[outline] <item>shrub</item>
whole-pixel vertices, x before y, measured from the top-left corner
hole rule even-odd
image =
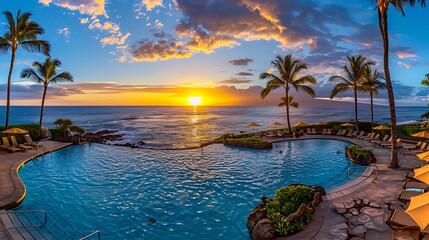
[[[315,190],[311,187],[303,185],[291,185],[289,186],[280,188],[276,192],[275,196],[273,200],[267,203],[267,214],[268,218],[273,224],[276,230],[277,234],[284,236],[290,235],[297,232],[301,231],[307,224],[312,218],[312,214],[307,213],[302,215],[298,218],[290,222],[286,221],[286,217],[295,212],[302,203],[308,204],[312,200]]]
[[[360,155],[363,159],[367,160],[372,157],[374,156],[372,152],[366,149],[356,145],[351,145],[353,146],[348,146],[347,149],[349,149],[351,155],[356,157]]]
[[[39,124],[19,124],[15,125],[11,125],[8,127],[12,128],[14,127],[23,129],[27,131],[28,131],[33,140],[37,140],[41,138]],[[18,139],[18,141],[23,141],[23,137],[19,135],[16,135]],[[0,126],[0,131],[5,131],[4,126]]]
[[[224,144],[241,147],[259,149],[268,149],[272,148],[272,143],[258,138],[252,138],[249,137],[245,138],[236,138],[238,139],[232,138],[226,139],[224,142]]]

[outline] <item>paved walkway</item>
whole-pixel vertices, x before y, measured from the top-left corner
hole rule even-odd
[[[407,171],[423,164],[415,155],[407,155],[408,150],[400,149],[399,154],[400,169],[391,169],[387,168],[390,158],[390,149],[379,148],[367,141],[346,137],[319,135],[305,135],[299,139],[320,138],[330,138],[347,141],[361,146],[372,151],[377,159],[376,165],[378,169],[374,169],[369,175],[368,171],[366,176],[359,178],[352,182],[336,188],[328,190],[327,195],[316,210],[313,219],[303,231],[294,235],[280,239],[296,240],[305,239],[327,240],[330,239],[351,239],[355,240],[364,239],[414,239],[418,240],[418,231],[394,231],[389,228],[385,222],[390,215],[391,209],[398,208],[403,209],[403,204],[397,200],[402,189]],[[267,140],[276,141],[276,139],[267,139]]]
[[[38,152],[34,149],[23,152],[10,153],[0,149],[0,209],[6,209],[11,208],[17,205],[24,199],[26,191],[24,185],[20,179],[18,175],[18,171],[21,166],[26,162],[44,153],[48,152],[71,145],[70,143],[65,143],[46,140],[46,141],[39,142],[45,146],[45,148],[39,147]]]

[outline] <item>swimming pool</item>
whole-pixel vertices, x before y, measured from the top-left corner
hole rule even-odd
[[[162,151],[134,149],[96,144],[68,147],[26,164],[19,173],[28,191],[23,204],[37,205],[39,203],[46,203],[81,232],[89,233],[96,229],[100,230],[104,239],[248,239],[246,219],[253,207],[260,202],[261,196],[273,197],[275,189],[293,183],[302,183],[312,185],[320,184],[326,187],[344,180],[347,166],[352,165],[346,157],[343,149],[351,143],[334,140],[313,139],[275,143],[273,150],[255,150],[229,147],[221,145],[213,145],[200,149],[176,151]]]

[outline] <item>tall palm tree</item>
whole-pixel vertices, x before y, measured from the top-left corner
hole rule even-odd
[[[426,118],[428,125],[429,123],[429,112],[427,112],[423,114],[422,113],[421,118]]]
[[[60,60],[56,59],[52,59],[48,57],[43,63],[41,63],[36,61],[32,64],[35,69],[28,68],[24,69],[21,73],[21,78],[26,78],[35,81],[35,82],[43,84],[44,89],[42,99],[40,117],[40,128],[42,128],[42,124],[44,107],[45,99],[47,91],[49,84],[54,84],[60,82],[73,82],[73,76],[68,72],[63,72],[59,74],[56,73],[57,68],[61,66]]]
[[[425,8],[425,0],[372,0],[377,2],[378,18],[378,23],[380,32],[382,37],[384,53],[383,56],[384,67],[384,71],[387,89],[389,101],[390,114],[391,124],[391,134],[392,140],[391,153],[391,157],[390,162],[388,168],[399,168],[398,159],[397,149],[396,134],[396,115],[394,97],[393,88],[390,74],[389,63],[389,46],[388,23],[388,11],[390,4],[394,6],[397,10],[399,10],[405,17],[405,13],[403,7],[404,4],[409,4],[410,6],[414,6],[416,2],[420,2],[421,6]]]
[[[328,81],[337,83],[334,88],[331,92],[330,97],[332,99],[339,93],[344,92],[351,89],[354,93],[354,105],[355,121],[355,125],[356,131],[359,131],[358,122],[357,93],[362,90],[360,85],[363,80],[365,76],[365,69],[370,66],[375,64],[373,62],[367,61],[365,57],[361,56],[356,57],[352,56],[353,57],[347,57],[349,62],[349,66],[344,64],[343,69],[346,77],[340,76],[331,76]]]
[[[20,47],[30,52],[37,52],[49,55],[50,48],[50,44],[46,41],[38,40],[38,36],[43,34],[44,32],[43,28],[39,26],[36,22],[31,21],[30,18],[32,14],[28,12],[21,13],[20,9],[17,14],[15,20],[11,12],[7,11],[3,12],[7,20],[6,31],[2,38],[0,36],[0,53],[5,53],[11,50],[11,58],[9,72],[8,76],[7,99],[5,129],[7,129],[9,124],[10,102],[10,96],[11,78],[13,70],[15,60],[15,56],[18,49]]]
[[[280,107],[285,107],[287,106],[295,108],[299,108],[299,103],[297,102],[293,102],[294,98],[293,96],[289,96],[287,101],[285,97],[283,97],[281,98],[281,102],[277,105]]]
[[[421,83],[421,84],[425,86],[429,86],[429,74],[427,74],[425,75],[426,79],[422,80]]]
[[[373,100],[373,94],[377,95],[379,94],[379,90],[383,90],[387,88],[386,83],[385,85],[384,79],[385,79],[383,74],[377,71],[377,69],[372,70],[370,66],[368,66],[365,70],[365,75],[364,79],[362,83],[362,92],[364,92],[369,93],[370,97],[371,115],[371,129],[373,129],[374,121]]]
[[[309,75],[301,76],[301,72],[307,69],[306,64],[299,61],[300,60],[293,59],[292,55],[288,54],[283,59],[281,56],[277,56],[271,63],[279,74],[279,76],[269,72],[262,73],[259,78],[263,80],[267,79],[268,81],[265,88],[261,92],[260,94],[263,99],[267,96],[274,90],[282,87],[285,92],[285,96],[283,100],[290,99],[289,92],[292,88],[298,91],[300,90],[308,94],[309,96],[314,97],[315,93],[313,89],[308,84],[317,85],[317,81],[313,76]],[[288,125],[288,130],[291,134],[290,114],[290,110],[291,104],[285,104],[287,121]]]

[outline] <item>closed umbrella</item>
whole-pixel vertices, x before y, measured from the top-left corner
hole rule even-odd
[[[372,128],[375,130],[390,130],[391,128],[387,126],[383,125],[379,125],[379,126]]]
[[[299,123],[295,123],[294,126],[297,127],[305,127],[310,125],[304,122],[297,122]]]
[[[338,126],[345,127],[351,127],[356,126],[354,124],[347,122],[348,123],[344,123]]]
[[[12,128],[2,131],[2,133],[9,134],[25,134],[29,133],[25,130],[18,128]]]
[[[421,230],[425,229],[428,226],[429,222],[429,193],[425,193],[420,195],[418,195],[410,198],[410,202],[408,208],[406,209],[406,213],[417,223]]]
[[[425,138],[429,138],[429,131],[423,131],[413,134],[412,135],[412,136],[417,137]]]
[[[419,154],[417,154],[417,157],[421,160],[429,162],[429,151],[424,152]]]

